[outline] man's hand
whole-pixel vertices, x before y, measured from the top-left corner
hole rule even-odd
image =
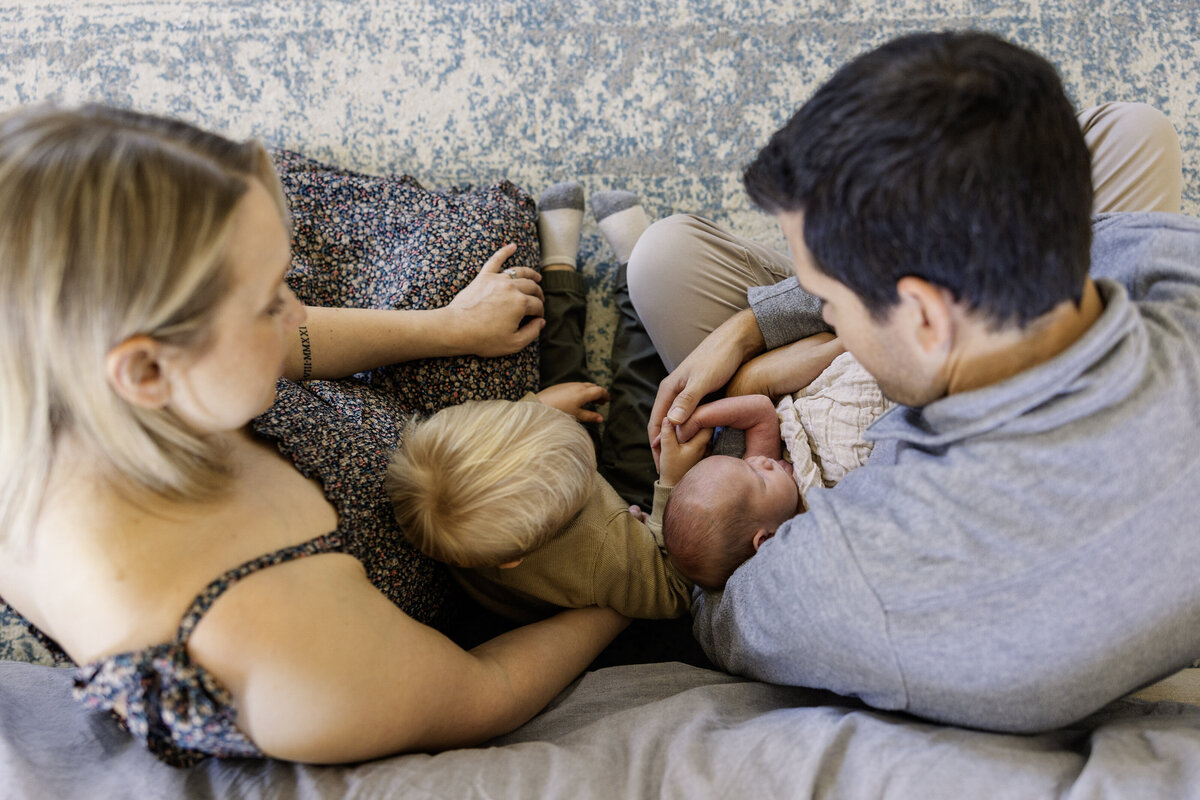
[[[660,383],[648,424],[648,437],[652,440],[660,434],[664,418],[678,425],[687,420],[704,397],[726,385],[741,364],[766,346],[752,310],[746,309],[736,314],[707,336],[683,362]]]
[[[445,308],[452,315],[446,331],[458,338],[461,352],[487,357],[511,354],[520,350],[536,339],[544,325],[543,312],[544,295],[538,284],[540,276],[535,270],[525,267],[504,268],[505,261],[516,251],[516,245],[510,244],[500,249],[487,261],[478,274]]]
[[[584,408],[585,404],[602,403],[609,401],[609,394],[602,386],[589,382],[567,382],[548,387],[536,394],[539,401],[569,414],[581,422],[602,422],[604,417],[596,411]]]
[[[726,387],[726,396],[762,394],[777,400],[785,395],[791,394],[807,386],[825,370],[835,358],[845,352],[840,340],[830,333],[818,333],[756,356],[741,366]]]
[[[660,482],[665,486],[674,486],[694,466],[705,456],[713,433],[713,428],[703,428],[690,438],[682,442],[678,440],[675,426],[669,420],[664,418],[661,425],[660,434],[652,444],[654,450],[656,465],[660,465]]]

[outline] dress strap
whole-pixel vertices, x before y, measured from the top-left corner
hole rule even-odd
[[[197,624],[216,599],[241,579],[262,569],[312,555],[341,551],[343,542],[340,533],[332,532],[301,543],[262,555],[224,573],[215,579],[195,598],[182,619],[173,643],[180,645],[185,644]]]

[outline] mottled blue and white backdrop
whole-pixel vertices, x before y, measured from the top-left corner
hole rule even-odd
[[[1078,106],[1110,99],[1147,101],[1165,110],[1182,136],[1184,151],[1186,213],[1200,214],[1200,0],[1037,0],[1028,3],[970,0],[606,0],[590,3],[541,0],[320,0],[91,0],[31,3],[0,0],[0,105],[6,107],[48,99],[104,101],[182,117],[236,136],[249,136],[365,172],[408,172],[429,185],[511,179],[535,194],[551,180],[581,179],[588,189],[627,188],[641,193],[652,216],[688,209],[711,216],[742,232],[782,244],[770,221],[749,207],[739,185],[740,167],[836,65],[902,31],[972,27],[990,30],[1034,48],[1058,65]],[[589,217],[582,254],[590,288],[589,359],[595,378],[607,380],[606,348],[614,314],[608,296],[613,266]]]

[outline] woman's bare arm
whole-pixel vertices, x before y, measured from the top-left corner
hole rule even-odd
[[[476,744],[511,730],[529,719],[581,672],[629,621],[609,609],[578,609],[511,631],[467,653],[437,632],[408,618],[367,581],[360,563],[346,555],[320,555],[272,567],[244,579],[222,596],[200,623],[189,645],[192,655],[234,693],[238,706],[238,725],[267,755],[313,763],[346,763],[407,751],[424,751]]]
[[[284,375],[296,381],[311,378],[338,378],[378,367],[419,358],[471,354],[492,357],[516,352],[537,338],[543,325],[543,295],[539,286],[540,276],[534,269],[512,267],[513,278],[503,271],[505,262],[515,251],[515,245],[507,245],[492,256],[472,281],[445,307],[428,310],[402,310],[307,307],[307,322],[296,333],[294,343],[288,355]]]

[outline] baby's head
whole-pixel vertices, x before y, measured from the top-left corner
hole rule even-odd
[[[412,420],[388,466],[385,487],[405,536],[422,552],[438,560],[460,567],[498,566],[516,561],[549,541],[585,503],[592,489],[596,463],[592,441],[583,427],[567,414],[539,402],[474,401],[444,409],[425,420]]]
[[[664,542],[671,560],[682,574],[708,591],[719,591],[739,565],[754,555],[763,541],[771,537],[780,525],[800,511],[800,496],[789,463],[760,456],[742,459],[725,456],[712,456],[702,460],[688,471],[674,489],[664,511],[663,526]]]

